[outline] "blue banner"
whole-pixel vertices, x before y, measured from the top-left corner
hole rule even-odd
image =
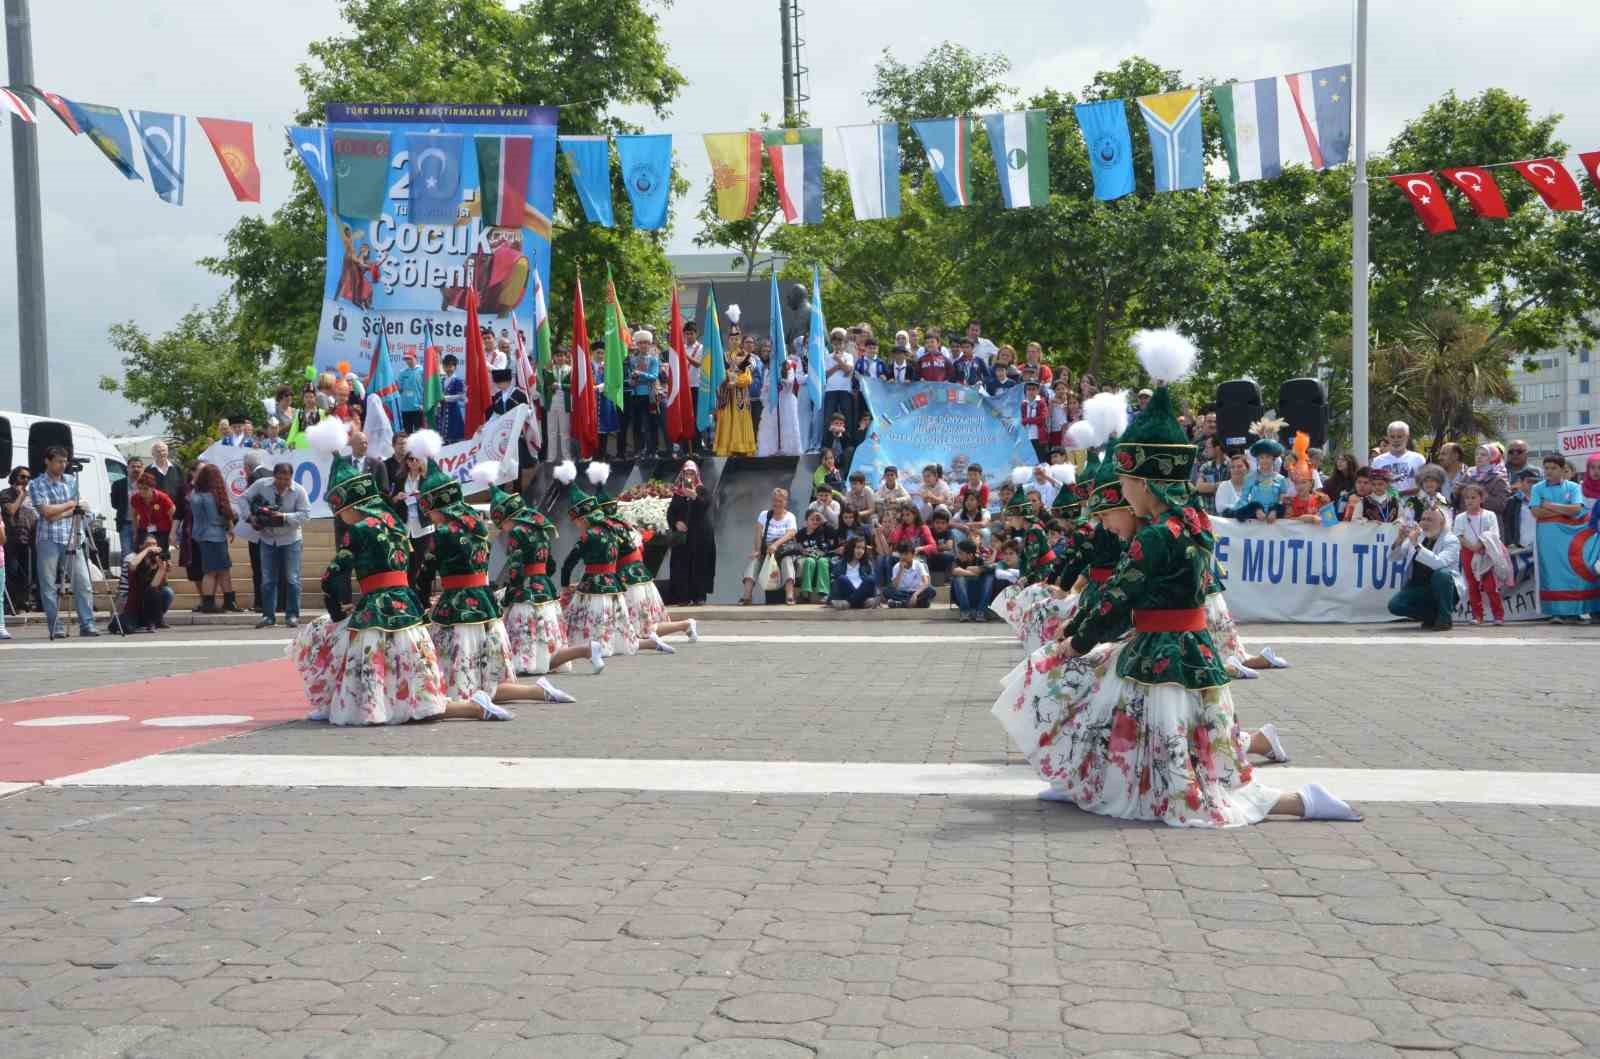
[[[666,226],[672,167],[672,138],[670,134],[618,135],[616,141],[623,182],[632,207],[635,229],[658,230]]]
[[[330,104],[327,109],[327,142],[340,132],[388,133],[390,175],[381,216],[358,224],[328,212],[324,301],[313,363],[321,371],[347,360],[358,376],[368,377],[381,334],[394,358],[413,348],[421,357],[425,333],[430,323],[441,354],[465,355],[466,291],[477,290],[481,323],[514,350],[517,330],[531,348],[534,333],[532,273],[536,268],[545,290],[549,290],[551,219],[553,215],[557,107],[490,104],[373,104]],[[452,134],[467,140],[476,136],[512,136],[532,138],[531,167],[521,228],[484,225],[476,151],[458,152],[460,218],[447,225],[417,223],[411,211],[428,193],[416,185],[410,153],[431,134]],[[312,139],[295,135],[290,136],[316,180]],[[416,172],[431,175],[438,165],[419,156]]]
[[[587,221],[607,227],[614,227],[609,138],[605,136],[560,136],[558,140],[560,150]]]
[[[1135,189],[1135,172],[1132,157],[1132,143],[1123,100],[1112,99],[1074,105],[1074,111],[1089,153],[1096,199],[1108,201],[1132,194]]]
[[[413,223],[453,226],[459,221],[461,201],[461,166],[464,138],[461,134],[409,133],[407,137],[411,196],[408,216]]]
[[[322,127],[291,127],[285,130],[291,146],[302,162],[324,205],[325,210],[331,208],[331,179],[327,159],[327,147],[326,130]]]
[[[903,477],[915,482],[923,466],[934,463],[942,465],[948,480],[961,482],[970,463],[981,464],[984,480],[996,491],[1014,467],[1036,465],[1037,457],[1019,421],[1023,387],[1012,387],[993,397],[976,388],[953,383],[897,383],[858,376],[873,418],[869,433],[855,451],[850,470],[865,470],[872,487],[879,485],[883,468],[893,465],[901,471]]]

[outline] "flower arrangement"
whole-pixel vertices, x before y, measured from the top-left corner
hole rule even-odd
[[[627,488],[617,497],[620,502],[640,500],[649,498],[671,500],[673,492],[671,483],[658,479],[652,479]]]

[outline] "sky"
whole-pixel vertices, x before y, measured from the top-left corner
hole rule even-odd
[[[94,384],[121,367],[106,328],[129,320],[155,333],[222,294],[225,285],[195,262],[221,250],[224,233],[244,213],[270,214],[291,188],[280,132],[303,102],[295,74],[310,42],[342,32],[335,0],[176,0],[32,2],[35,76],[41,86],[82,102],[254,121],[265,199],[260,206],[235,203],[207,142],[191,121],[186,205],[176,209],[157,200],[148,183],[125,181],[85,139],[72,137],[52,116],[41,114],[40,141],[52,414],[91,422],[109,433],[126,432],[137,409]],[[865,97],[876,61],[886,51],[908,65],[946,39],[1010,59],[1007,81],[1022,97],[1047,86],[1076,90],[1129,55],[1141,55],[1196,78],[1255,78],[1351,61],[1354,0],[1127,0],[1096,8],[1050,0],[1009,0],[998,9],[956,0],[923,0],[909,20],[906,6],[843,0],[803,0],[810,121],[825,128],[873,119]],[[1467,96],[1497,85],[1529,99],[1536,114],[1564,113],[1559,135],[1578,150],[1600,149],[1600,105],[1594,104],[1593,41],[1600,38],[1600,6],[1563,0],[1455,0],[1445,5],[1373,4],[1370,28],[1370,145],[1377,152],[1408,118],[1450,89]],[[670,249],[693,251],[693,220],[709,172],[697,134],[759,126],[761,114],[782,115],[777,5],[720,0],[682,0],[657,9],[663,38],[689,83],[665,120],[627,109],[619,113],[651,130],[675,133],[679,170],[692,181],[691,202],[680,202]],[[15,255],[10,134],[0,139],[0,332],[0,410],[19,406]],[[825,154],[836,152],[837,140],[825,134]]]

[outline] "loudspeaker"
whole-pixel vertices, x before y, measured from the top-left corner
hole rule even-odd
[[[1248,444],[1251,423],[1263,417],[1264,411],[1259,387],[1253,381],[1240,379],[1223,382],[1217,386],[1215,399],[1218,432],[1225,448],[1239,448]]]
[[[1312,378],[1299,378],[1286,381],[1280,385],[1277,407],[1278,415],[1288,423],[1280,433],[1282,442],[1287,446],[1291,445],[1296,432],[1304,432],[1309,436],[1311,447],[1326,447],[1329,424],[1329,411],[1325,386],[1320,380]]]
[[[70,465],[73,454],[73,440],[71,426],[57,421],[42,420],[33,422],[29,430],[28,447],[28,464],[31,471],[37,476],[45,472],[45,453],[52,447],[61,447],[67,450]]]
[[[13,446],[11,423],[8,418],[0,416],[0,474],[8,475],[12,468]]]

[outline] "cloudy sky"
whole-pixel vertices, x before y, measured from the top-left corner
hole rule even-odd
[[[301,99],[293,71],[310,41],[340,32],[334,0],[173,0],[32,2],[38,83],[71,98],[117,106],[255,121],[265,204],[235,204],[203,136],[192,123],[186,204],[179,210],[158,202],[147,183],[125,182],[92,147],[43,114],[40,129],[53,412],[121,432],[135,410],[93,384],[119,364],[105,337],[109,324],[130,320],[159,332],[191,306],[213,301],[223,285],[193,262],[220,250],[222,234],[242,213],[275,208],[290,184],[278,145]],[[1048,85],[1078,89],[1097,71],[1136,53],[1199,77],[1252,78],[1349,61],[1353,49],[1352,0],[1127,0],[1092,13],[1057,0],[1010,0],[998,9],[951,0],[926,0],[909,20],[905,6],[862,4],[857,0],[804,0],[812,123],[826,127],[872,118],[864,97],[874,63],[885,48],[907,64],[946,38],[1011,58],[1010,83],[1024,94]],[[1458,0],[1446,5],[1372,4],[1370,118],[1374,150],[1428,102],[1451,88],[1464,95],[1499,85],[1530,99],[1536,111],[1565,113],[1561,136],[1580,150],[1600,147],[1600,106],[1594,102],[1593,41],[1600,37],[1600,7],[1563,0]],[[708,172],[696,133],[754,126],[762,112],[781,114],[777,5],[714,0],[683,0],[660,12],[665,40],[690,83],[667,120],[645,124],[686,137],[677,149],[682,168],[700,195]],[[0,206],[0,409],[18,407],[13,216]],[[11,183],[10,136],[0,136],[0,182]],[[673,234],[674,249],[692,249],[693,229],[681,222]]]

